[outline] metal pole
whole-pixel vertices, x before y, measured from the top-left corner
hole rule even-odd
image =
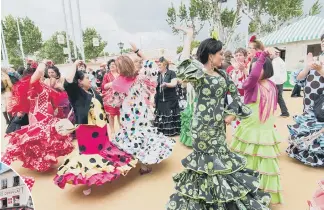
[[[72,7],[71,0],[67,0],[69,1],[69,8],[70,18],[72,19],[70,19],[72,27],[72,35],[73,41],[74,53],[74,57],[77,58],[78,58],[77,52],[76,39],[75,41],[74,27],[73,18]]]
[[[20,30],[19,23],[19,18],[17,18],[17,24],[19,39],[20,48],[22,55],[23,63],[25,68],[27,68],[27,66],[24,53],[23,48],[23,44]]]
[[[68,60],[70,64],[72,62],[71,55],[71,51],[69,38],[68,29],[68,25],[66,13],[64,0],[62,0],[62,5],[64,16],[65,25],[66,39],[68,51]]]
[[[77,6],[78,16],[79,22],[80,38],[80,47],[82,59],[83,60],[85,61],[84,47],[83,42],[83,34],[81,22],[81,16],[80,11],[79,0],[76,0]]]
[[[3,28],[1,23],[1,32],[2,46],[2,50],[3,56],[2,56],[5,63],[4,67],[5,65],[8,69],[9,67],[9,61],[7,51],[5,40]]]

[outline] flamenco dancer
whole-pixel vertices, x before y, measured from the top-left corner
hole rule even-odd
[[[288,125],[288,129],[290,133],[289,146],[286,151],[289,156],[298,160],[307,165],[314,166],[312,167],[324,166],[324,133],[320,131],[324,126],[323,112],[324,102],[324,33],[321,37],[321,48],[323,52],[321,56],[321,63],[314,62],[313,56],[310,52],[307,57],[306,67],[295,75],[298,82],[304,85],[304,110],[302,115],[294,116],[295,125]]]
[[[183,82],[186,87],[187,97],[186,95],[187,101],[187,105],[184,111],[181,112],[181,123],[180,142],[182,143],[186,146],[188,147],[192,147],[191,125],[193,114],[195,107],[195,105],[194,107],[196,95],[195,97],[195,91],[192,85],[188,82]],[[197,49],[199,48],[195,48],[192,50],[192,54],[191,58],[193,59],[197,59]]]
[[[136,165],[137,161],[130,155],[120,150],[109,141],[107,126],[107,119],[103,105],[102,98],[91,85],[88,75],[81,71],[76,71],[76,68],[80,61],[76,61],[75,66],[71,70],[65,81],[64,86],[75,114],[76,128],[76,135],[79,151],[76,151],[64,160],[64,162],[58,169],[57,175],[54,179],[55,184],[64,189],[66,183],[77,185],[86,185],[90,187],[92,185],[101,185],[105,183],[116,179],[121,175],[126,175],[128,171]],[[91,188],[83,192],[86,196],[91,193]],[[63,125],[63,130],[69,127]]]
[[[138,73],[132,60],[127,56],[119,56],[116,61],[117,69],[120,75],[113,83],[111,88],[107,93],[107,98],[111,99],[107,102],[114,107],[122,107],[121,112],[121,128],[114,139],[112,141],[118,148],[136,157],[142,164],[140,171],[140,174],[150,173],[152,169],[146,165],[157,164],[171,155],[175,141],[165,136],[161,133],[157,131],[157,128],[151,127],[148,117],[150,109],[145,101],[148,96],[148,92],[154,93],[154,88],[147,84],[152,80],[152,75],[157,75],[157,69],[151,68],[145,68],[146,72],[139,74]],[[138,48],[135,52],[136,52],[138,56],[142,55]]]
[[[44,84],[40,80],[44,75],[46,64],[44,63],[40,63],[35,71],[31,76],[27,76],[13,86],[13,92],[11,112],[14,113],[29,113],[29,125],[22,128],[5,136],[10,141],[3,156],[1,161],[9,165],[14,161],[19,160],[23,162],[23,167],[41,172],[48,171],[52,166],[58,162],[57,158],[61,156],[65,156],[73,151],[72,139],[69,135],[64,136],[56,132],[55,126],[59,119],[54,116],[54,110],[57,108],[62,97],[61,93],[58,92]]]
[[[64,80],[61,76],[61,74],[59,70],[56,66],[49,64],[48,65],[46,72],[45,70],[46,79],[44,80],[44,84],[45,84],[59,92],[61,92],[63,97],[58,108],[56,112],[56,117],[63,119],[67,117],[70,111],[70,105],[67,94],[64,89],[63,84],[64,84]]]
[[[109,60],[107,65],[109,71],[105,74],[102,82],[101,87],[103,93],[107,91],[111,88],[112,84],[112,83],[119,75],[116,68],[115,60],[114,59],[110,59],[112,60]],[[108,115],[109,120],[109,128],[112,136],[116,135],[115,134],[115,117],[117,117],[117,120],[120,125],[120,109],[117,107],[113,107],[108,103],[106,103],[107,99],[103,98],[104,104],[104,108],[105,110]]]
[[[179,102],[177,94],[177,90],[176,88],[178,83],[175,72],[169,69],[169,63],[164,57],[160,57],[158,65],[159,65],[159,72],[157,78],[158,84],[156,88],[155,103],[155,115],[156,115],[155,119],[154,126],[158,128],[158,131],[162,133],[167,136],[174,136],[180,134],[181,123],[180,120],[180,111]]]
[[[274,127],[275,119],[274,113],[277,107],[277,92],[276,85],[268,79],[274,75],[272,64],[269,57],[268,59],[269,53],[266,49],[259,57],[253,59],[252,64],[251,71],[243,86],[245,92],[244,103],[252,110],[252,114],[249,118],[241,120],[240,124],[237,128],[233,136],[234,138],[230,146],[230,149],[243,155],[247,158],[247,163],[246,167],[252,170],[258,171],[261,175],[259,188],[266,192],[269,192],[271,196],[271,204],[277,204],[283,202],[281,191],[282,191],[279,174],[280,174],[278,156],[280,155],[279,140],[280,136]],[[254,44],[252,41],[249,45],[252,47]]]
[[[231,152],[226,145],[226,125],[235,119],[235,116],[247,117],[251,114],[251,110],[243,105],[240,99],[234,83],[224,71],[217,68],[221,63],[223,58],[222,51],[222,43],[214,38],[209,38],[203,41],[200,45],[197,53],[198,61],[189,59],[190,51],[190,43],[192,42],[193,32],[192,28],[187,29],[177,28],[187,34],[184,44],[182,60],[179,65],[177,74],[179,78],[192,83],[197,94],[197,103],[193,118],[192,125],[193,153],[181,161],[186,170],[174,176],[173,178],[176,184],[177,193],[172,195],[167,205],[167,209],[171,210],[180,209],[192,210],[201,209],[207,210],[208,209],[218,210],[231,209],[247,209],[251,210],[270,209],[266,206],[270,203],[270,196],[269,194],[258,191],[259,181],[259,173],[255,171],[245,168],[247,162],[246,158]],[[232,94],[233,102],[226,106],[224,103],[228,91]]]

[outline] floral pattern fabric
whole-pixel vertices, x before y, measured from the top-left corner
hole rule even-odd
[[[194,60],[186,60],[181,62],[178,68],[178,78],[192,83],[196,92],[197,102],[193,117],[191,128],[193,152],[182,161],[182,163],[186,170],[174,176],[174,180],[176,184],[176,193],[172,195],[166,209],[186,209],[190,210],[213,209],[221,210],[230,209],[247,209],[252,210],[269,209],[267,206],[271,199],[269,194],[258,191],[259,182],[258,178],[259,176],[258,172],[245,169],[247,162],[246,158],[231,152],[226,145],[226,129],[224,119],[227,115],[235,115],[243,118],[251,115],[251,110],[242,104],[236,89],[235,85],[224,71],[218,71],[219,76],[214,76],[208,75],[204,72],[202,64]],[[225,107],[225,97],[229,91],[233,98],[233,102]]]

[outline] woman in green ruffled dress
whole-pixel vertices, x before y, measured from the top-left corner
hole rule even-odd
[[[251,114],[251,110],[243,105],[240,99],[235,85],[224,70],[219,70],[217,67],[221,65],[223,58],[222,43],[214,38],[205,39],[200,45],[197,54],[198,60],[189,60],[190,50],[190,46],[193,36],[193,32],[192,28],[187,29],[177,28],[187,33],[182,56],[182,60],[178,66],[177,76],[184,81],[192,84],[196,93],[197,101],[193,116],[191,128],[193,152],[182,161],[183,166],[187,169],[173,177],[176,185],[175,189],[177,192],[172,195],[167,205],[168,210],[248,210],[268,210],[268,205],[271,199],[269,194],[259,191],[259,173],[250,169],[246,169],[247,162],[246,158],[230,151],[227,147],[226,142],[226,124],[230,124],[234,120],[236,115],[243,119]],[[225,104],[225,98],[228,92],[232,95],[233,101],[231,104]]]
[[[193,114],[194,107],[195,93],[193,88],[191,84],[190,83],[186,83],[187,95],[187,106],[183,112],[181,112],[181,125],[180,142],[184,144],[185,146],[192,147],[191,127],[191,122]]]
[[[260,184],[259,188],[271,194],[271,204],[278,204],[283,202],[281,190],[282,191],[279,174],[280,174],[278,158],[280,151],[279,145],[280,141],[280,137],[274,126],[275,120],[274,113],[277,107],[277,92],[276,85],[268,79],[273,76],[273,67],[267,51],[261,53],[258,53],[252,61],[252,65],[251,71],[247,79],[243,84],[243,88],[245,92],[244,103],[251,109],[253,114],[248,118],[242,120],[235,133],[234,138],[230,146],[231,150],[239,153],[245,156],[248,161],[247,168],[258,171],[261,175]],[[255,44],[263,46],[259,41],[250,42],[250,50],[256,48]]]

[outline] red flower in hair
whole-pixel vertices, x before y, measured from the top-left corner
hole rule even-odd
[[[256,40],[256,36],[254,35],[250,38],[250,42],[254,42]]]

